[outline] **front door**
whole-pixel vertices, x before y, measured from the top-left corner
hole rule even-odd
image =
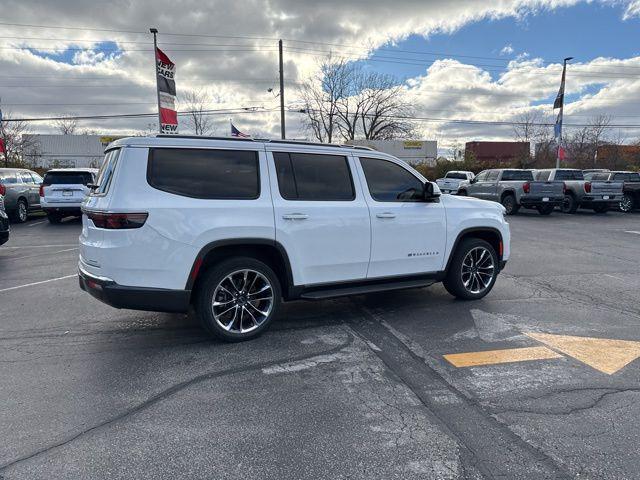
[[[399,163],[385,159],[360,156],[359,160],[362,184],[370,211],[372,236],[371,247],[371,257],[367,277],[372,278],[415,274],[442,271],[443,263],[446,238],[446,222],[444,208],[440,201],[426,202],[423,198],[424,181]]]
[[[271,188],[275,214],[276,240],[286,249],[290,262],[295,285],[308,285],[365,279],[369,260],[371,231],[369,213],[365,199],[352,173],[356,161],[348,155],[334,155],[303,150],[299,152],[273,152],[269,162]]]

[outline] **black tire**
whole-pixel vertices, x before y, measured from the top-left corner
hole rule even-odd
[[[506,194],[502,199],[501,204],[505,207],[506,211],[506,215],[513,215],[518,213],[520,207],[517,203],[515,196],[512,194]]]
[[[62,218],[60,215],[52,214],[47,214],[47,218],[50,223],[53,224],[57,224],[61,223]]]
[[[628,194],[624,194],[620,202],[619,207],[620,210],[625,213],[631,212],[635,207],[634,197]]]
[[[446,290],[452,295],[459,299],[466,300],[476,300],[482,298],[490,292],[494,285],[497,277],[499,268],[498,257],[493,247],[486,241],[476,238],[465,238],[458,246],[455,251],[445,278],[443,284]],[[473,292],[465,284],[463,270],[463,262],[468,254],[473,250],[478,248],[484,249],[491,255],[491,259],[493,266],[493,274],[485,288],[478,292]]]
[[[459,196],[467,196],[467,191],[465,190],[459,190],[457,194]]]
[[[199,281],[199,285],[195,305],[198,316],[203,327],[210,334],[225,341],[234,342],[249,340],[262,334],[270,325],[280,306],[281,300],[281,287],[277,276],[269,266],[258,260],[247,257],[236,257],[224,261],[208,269]],[[257,298],[252,302],[248,301],[251,295],[239,292],[253,288],[263,288],[268,282],[272,296],[272,302],[267,315],[256,320],[256,316],[266,308],[266,301]],[[236,272],[246,271],[257,272],[260,276],[256,275],[252,284],[247,288],[247,283],[251,283],[252,278],[250,274],[243,285],[239,285],[244,279],[242,272],[233,277],[235,283],[230,284],[228,277]],[[223,328],[226,304],[231,305],[227,318],[229,329]],[[217,295],[220,303],[218,314],[214,316],[214,295]],[[249,321],[252,329],[241,333],[243,323]]]
[[[539,214],[545,216],[550,215],[553,211],[555,206],[551,205],[543,205],[545,206],[540,206],[536,207]]]
[[[592,207],[594,212],[600,214],[605,213],[609,210],[609,206],[607,205],[596,205]]]
[[[28,205],[26,199],[20,198],[17,203],[16,209],[12,213],[11,217],[13,222],[18,223],[25,223],[28,219]]]
[[[563,202],[561,206],[561,209],[563,213],[571,214],[575,214],[579,206],[577,201],[572,194],[565,194]]]

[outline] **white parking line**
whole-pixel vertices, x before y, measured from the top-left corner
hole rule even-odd
[[[59,250],[52,252],[48,252],[23,256],[17,257],[6,257],[7,259],[12,260],[16,260],[20,259],[31,258],[46,255],[54,255],[58,253],[61,253],[71,251],[78,250],[78,246],[73,248]]]
[[[625,231],[625,233],[637,234],[640,235],[640,231]]]
[[[79,245],[77,244],[57,244],[55,245],[44,245],[22,246],[3,246],[2,249],[20,249],[37,248],[70,247],[76,247]]]
[[[31,227],[37,225],[42,224],[46,222],[46,220],[37,222],[27,225],[29,227]]]
[[[71,274],[73,275],[62,276],[64,277],[59,277],[42,281],[16,286],[3,289],[0,289],[0,293],[26,287],[38,285],[55,281],[60,280],[71,278],[77,276],[77,274]]]

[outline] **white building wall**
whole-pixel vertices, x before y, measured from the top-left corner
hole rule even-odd
[[[99,167],[103,161],[105,147],[112,141],[120,137],[93,135],[29,134],[25,135],[27,144],[31,146],[26,153],[27,161],[35,167],[51,168],[56,167]]]
[[[366,146],[374,149],[394,156],[405,161],[410,164],[416,164],[425,163],[431,166],[435,165],[437,157],[437,141],[433,140],[368,140],[361,139],[348,142],[349,144],[361,146]]]

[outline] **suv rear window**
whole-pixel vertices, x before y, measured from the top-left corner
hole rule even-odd
[[[188,197],[206,199],[234,199],[245,200],[258,198],[260,194],[258,153],[254,151],[173,148],[154,148],[150,150],[147,172],[147,181],[153,187],[166,192]]]
[[[583,172],[580,170],[557,170],[554,179],[557,180],[584,180]]]
[[[533,181],[533,175],[531,171],[517,170],[505,170],[502,174],[502,181]]]
[[[91,172],[63,172],[59,171],[57,172],[47,172],[44,177],[43,183],[48,185],[63,184],[79,184],[86,185],[94,182]]]
[[[355,199],[355,194],[349,166],[346,157],[337,155],[273,152],[281,198],[288,200],[315,201],[349,201]]]

